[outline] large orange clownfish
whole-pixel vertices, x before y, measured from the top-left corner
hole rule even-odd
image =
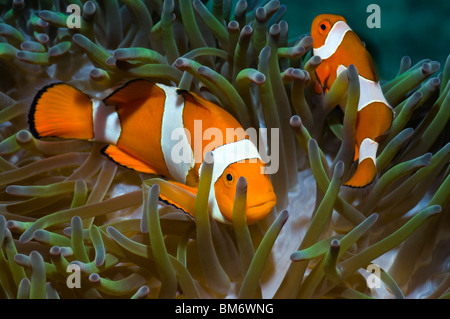
[[[357,68],[359,74],[360,94],[356,124],[356,140],[354,161],[358,160],[358,166],[354,174],[345,184],[346,186],[362,188],[370,184],[375,180],[377,174],[376,165],[376,155],[379,142],[386,133],[390,129],[394,114],[391,107],[384,97],[371,56],[358,36],[350,28],[343,16],[328,14],[321,14],[314,19],[312,24],[311,33],[313,40],[313,54],[321,57],[322,61],[316,70],[316,75],[324,91],[328,91],[340,73],[348,68],[351,63]],[[344,101],[340,106],[346,106]]]
[[[118,164],[140,172],[161,175],[173,181],[178,186],[194,194],[197,192],[203,157],[203,141],[204,131],[209,128],[219,128],[225,134],[227,128],[237,129],[242,127],[236,119],[220,107],[191,92],[137,78],[129,82],[104,99],[91,98],[81,91],[65,83],[56,83],[45,87],[38,92],[32,104],[29,114],[30,131],[36,138],[47,137],[57,137],[97,141],[108,145],[101,152]],[[231,221],[237,181],[241,175],[246,178],[248,195],[246,212],[247,222],[252,223],[264,218],[270,213],[276,202],[276,197],[269,177],[263,173],[265,166],[255,146],[246,135],[219,143],[212,151],[214,162],[211,189],[209,196],[209,207],[213,217],[217,220],[224,222]],[[161,195],[161,199],[183,210],[193,217],[194,211],[188,211],[177,202],[177,198],[168,198]],[[174,147],[179,147],[181,142],[184,146],[183,160],[174,157]],[[201,139],[201,148],[191,146],[191,139]],[[197,120],[202,122],[202,131],[197,132],[195,127]]]

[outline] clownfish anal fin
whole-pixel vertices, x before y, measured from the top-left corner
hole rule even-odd
[[[117,89],[107,97],[103,100],[106,105],[118,105],[128,103],[132,101],[139,100],[143,100],[148,98],[154,94],[156,89],[160,94],[164,94],[161,89],[157,87],[154,83],[143,79],[136,79],[128,82],[123,86]]]
[[[130,169],[132,169],[143,173],[159,175],[158,172],[147,164],[136,158],[123,151],[116,146],[112,145],[109,145],[101,150],[102,153],[115,163]]]

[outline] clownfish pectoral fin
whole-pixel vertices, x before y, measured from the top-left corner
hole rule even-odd
[[[166,181],[164,182],[173,185],[169,188],[165,187],[161,187],[160,192],[160,200],[165,203],[175,207],[181,210],[185,213],[193,217],[195,209],[195,200],[197,193],[197,188],[191,187],[181,183],[173,181]]]
[[[322,86],[318,80],[316,81],[315,82],[314,89],[315,93],[319,95],[323,93],[323,90]]]
[[[359,158],[359,149],[357,145],[355,145],[355,150],[354,157],[353,161],[357,161]]]
[[[330,87],[328,85],[328,80],[331,74],[331,69],[330,64],[326,61],[321,61],[321,62],[315,71],[317,81],[315,85],[314,89],[317,94],[321,94],[322,92],[326,92],[328,91]]]
[[[107,97],[103,100],[106,105],[115,105],[117,106],[129,103],[135,100],[147,99],[155,93],[154,91],[155,87],[161,94],[163,94],[162,90],[157,87],[154,83],[143,79],[136,79],[128,82],[123,86],[117,89]]]
[[[52,137],[58,137],[80,139],[84,139],[88,140],[93,138],[92,107],[92,102],[89,96],[77,89],[65,83],[54,83],[43,88],[37,93],[32,103],[28,116],[28,121],[31,133],[37,138],[54,136]]]
[[[133,169],[139,172],[158,175],[158,172],[147,164],[123,151],[116,146],[112,145],[108,145],[100,151],[114,162],[118,164],[127,168]]]
[[[355,188],[362,188],[367,186],[372,183],[375,179],[377,175],[376,160],[376,155],[378,147],[378,143],[369,138],[365,138],[362,142],[359,149],[359,161],[358,166],[353,176],[343,185]]]
[[[196,196],[197,194],[198,188],[189,186],[175,181],[167,181],[170,183],[174,185],[183,189]]]

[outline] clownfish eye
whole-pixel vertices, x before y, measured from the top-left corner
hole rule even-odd
[[[319,28],[321,29],[317,30],[320,32],[318,33],[324,34],[330,30],[331,26],[330,22],[327,20],[323,20],[325,21],[321,21],[320,25],[319,23]]]
[[[234,184],[235,186],[235,179],[234,172],[230,170],[227,169],[222,176],[223,180],[223,181],[227,187],[233,187]]]

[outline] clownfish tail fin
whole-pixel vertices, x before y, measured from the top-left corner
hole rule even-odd
[[[371,158],[366,158],[358,164],[358,166],[354,174],[344,185],[349,187],[356,188],[363,188],[369,185],[376,179],[377,173],[376,167],[374,162]]]
[[[359,150],[359,161],[357,169],[353,175],[344,185],[349,187],[356,188],[363,188],[369,185],[374,182],[377,176],[376,159],[376,155],[378,147],[378,143],[369,138],[365,138],[361,144]]]
[[[43,88],[37,93],[32,103],[28,116],[28,121],[31,132],[35,138],[48,137],[56,137],[92,140],[93,136],[92,107],[92,101],[86,94],[75,88],[65,83],[54,83]]]

